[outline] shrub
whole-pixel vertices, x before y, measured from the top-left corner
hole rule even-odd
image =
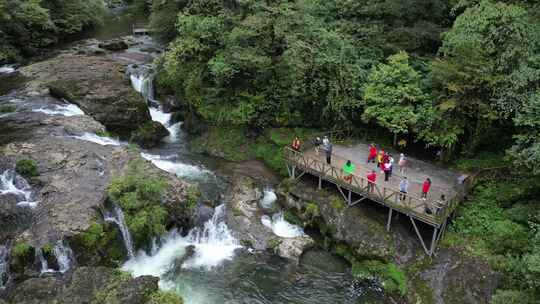
[[[24,242],[20,241],[22,242],[17,242],[13,247],[11,253],[12,251],[12,256],[16,258],[22,258],[26,256],[26,255],[30,253],[31,247],[28,243]]]
[[[36,176],[38,175],[38,171],[37,164],[34,160],[28,159],[23,159],[18,161],[17,160],[16,166],[15,168],[16,172],[26,177],[31,177]]]
[[[320,214],[319,206],[315,203],[311,202],[312,203],[307,203],[305,209],[304,216],[312,220],[316,217],[318,217]]]
[[[163,291],[159,290],[151,295],[148,304],[183,304],[183,302],[182,298],[178,295],[174,293],[166,291]]]

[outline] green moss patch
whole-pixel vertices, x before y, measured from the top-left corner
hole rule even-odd
[[[369,280],[376,279],[380,280],[386,292],[393,294],[398,294],[404,297],[407,293],[407,279],[406,274],[402,271],[393,263],[385,263],[375,260],[366,260],[364,261],[353,263],[352,273],[355,278],[361,280]]]
[[[13,105],[0,105],[0,113],[11,113],[16,111],[16,107]]]
[[[133,161],[129,164],[125,175],[114,179],[111,183],[108,190],[108,196],[111,201],[116,203],[121,207],[124,212],[126,223],[133,237],[136,248],[140,248],[149,242],[152,237],[161,235],[166,232],[167,211],[161,202],[165,195],[167,188],[167,183],[163,178],[155,176],[149,176],[146,169],[146,163],[142,160],[138,159]]]
[[[28,159],[22,159],[18,161],[17,161],[15,169],[17,173],[18,173],[26,177],[33,177],[38,175],[38,171],[37,164],[34,160]]]
[[[183,304],[183,302],[182,298],[178,295],[174,293],[160,290],[154,293],[150,296],[148,304]]]

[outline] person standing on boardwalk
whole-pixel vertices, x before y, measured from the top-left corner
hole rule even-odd
[[[424,201],[425,200],[427,199],[427,195],[430,189],[431,185],[432,182],[431,182],[430,178],[426,178],[422,186],[422,192],[421,197]]]
[[[409,182],[407,179],[407,177],[403,177],[399,185],[400,195],[400,200],[402,200],[402,201],[406,199],[406,194],[407,196],[409,186]]]
[[[390,176],[388,177],[391,177],[393,172],[394,160],[394,159],[391,154],[388,154],[389,158],[388,156],[388,162],[390,165]]]
[[[316,156],[319,156],[320,145],[322,144],[321,138],[317,136],[314,140],[314,144]]]
[[[371,144],[370,144],[368,157],[367,159],[367,163],[371,162],[375,162],[375,160],[377,157],[377,149],[373,143]]]
[[[374,188],[377,176],[375,170],[373,170],[367,175],[368,185],[368,191],[369,193],[373,193],[374,192]]]
[[[326,158],[326,160],[327,164],[331,164],[332,151],[333,147],[331,143],[330,144],[329,140],[327,145],[323,145],[323,149],[325,150]]]
[[[404,153],[401,153],[399,159],[398,163],[399,169],[400,174],[404,174],[407,164],[407,158]]]
[[[381,148],[378,153],[377,158],[377,167],[381,167],[383,163],[383,159],[385,154],[384,150]]]
[[[298,151],[300,150],[300,147],[301,143],[299,138],[297,137],[299,136],[295,136],[294,140],[293,138],[292,146],[293,150]]]
[[[391,175],[391,166],[390,162],[385,162],[383,165],[383,170],[385,177],[385,181],[389,181],[389,179]]]
[[[349,159],[343,167],[343,179],[348,182],[351,183],[352,179],[355,169],[355,165],[351,163],[351,162]]]

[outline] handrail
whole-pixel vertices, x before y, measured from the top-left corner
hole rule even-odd
[[[430,220],[439,224],[455,209],[455,203],[457,196],[448,199],[447,205],[437,200],[425,201],[414,195],[401,193],[398,189],[374,183],[372,192],[368,191],[368,187],[369,181],[365,177],[353,175],[350,183],[343,181],[343,177],[339,168],[314,158],[307,156],[301,152],[293,150],[289,147],[284,147],[285,160],[291,161],[303,168],[312,171],[322,174],[325,179],[336,182],[342,187],[349,190],[353,190],[358,193],[367,193],[367,197],[381,201],[385,204],[391,205],[394,209],[405,209],[419,217]],[[419,212],[415,209],[429,206],[433,213],[428,215],[426,212]]]

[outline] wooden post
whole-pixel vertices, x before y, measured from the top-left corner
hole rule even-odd
[[[322,178],[319,174],[318,183],[318,189],[321,190],[322,188]]]
[[[436,244],[437,243],[436,241],[437,233],[439,229],[435,227],[433,232],[429,255],[430,256],[432,256],[435,250]]]
[[[352,202],[352,194],[351,190],[349,190],[348,195],[348,205],[350,206]]]
[[[387,223],[387,231],[390,231],[391,220],[392,218],[392,212],[393,210],[390,206],[389,211]]]
[[[418,237],[425,252],[430,256],[431,256],[430,252],[427,248],[423,239],[419,231],[413,218],[411,217],[409,217],[411,221],[415,231]]]

